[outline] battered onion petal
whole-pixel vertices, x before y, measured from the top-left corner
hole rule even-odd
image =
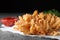
[[[24,33],[25,34],[32,35],[30,34],[37,35],[52,35],[53,36],[60,35],[60,32],[58,32],[60,28],[60,17],[59,17],[54,14],[52,15],[51,13],[47,14],[44,14],[44,12],[38,13],[38,11],[36,9],[31,16],[31,14],[25,14],[22,16],[18,16],[19,18],[20,19],[16,22],[15,23],[16,28],[15,26],[14,29]]]

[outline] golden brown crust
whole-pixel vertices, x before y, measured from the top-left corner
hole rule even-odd
[[[53,14],[53,15],[49,13],[50,14],[44,14],[44,12],[38,13],[38,11],[36,9],[31,16],[31,14],[26,14],[22,16],[24,17],[20,16],[19,17],[19,21],[15,22],[15,25],[18,26],[13,28],[15,29],[24,33],[24,34],[28,34],[39,35],[50,35],[54,36],[58,34],[59,32],[58,31],[60,28],[60,17],[57,17],[57,16]]]

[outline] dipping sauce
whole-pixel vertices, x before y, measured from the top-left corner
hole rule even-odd
[[[19,20],[17,19],[19,18],[11,17],[6,17],[1,19],[1,23],[6,26],[11,27],[14,25],[15,21]]]

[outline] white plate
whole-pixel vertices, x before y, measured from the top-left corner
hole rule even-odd
[[[60,39],[60,36],[46,36],[34,35],[24,35],[24,33],[19,31],[14,30],[13,27],[17,27],[15,26],[11,27],[7,27],[3,25],[1,26],[4,28],[0,28],[1,31],[8,31],[13,33],[17,33],[21,35],[28,36],[35,37],[36,36],[40,37],[51,38],[55,38]]]
[[[12,28],[16,26],[8,27],[4,26],[6,25],[2,25],[1,24],[2,28],[0,28],[0,30],[4,31],[8,31],[14,33],[18,33],[24,35],[22,32],[17,31]]]

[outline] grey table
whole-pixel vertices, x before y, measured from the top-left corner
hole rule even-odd
[[[15,33],[13,33],[6,31],[7,32],[3,31],[0,30],[0,40],[58,40],[56,39],[47,38],[35,37],[25,36]],[[8,16],[18,16],[23,14],[19,13],[13,13],[15,14],[11,13],[12,14],[8,13],[4,13],[6,14],[1,13],[0,16],[0,18]],[[1,22],[0,25],[1,27]]]
[[[7,31],[6,32],[4,31],[0,31],[0,40],[58,40],[56,39],[46,38],[40,37],[36,37],[24,36],[16,33],[12,33]]]

